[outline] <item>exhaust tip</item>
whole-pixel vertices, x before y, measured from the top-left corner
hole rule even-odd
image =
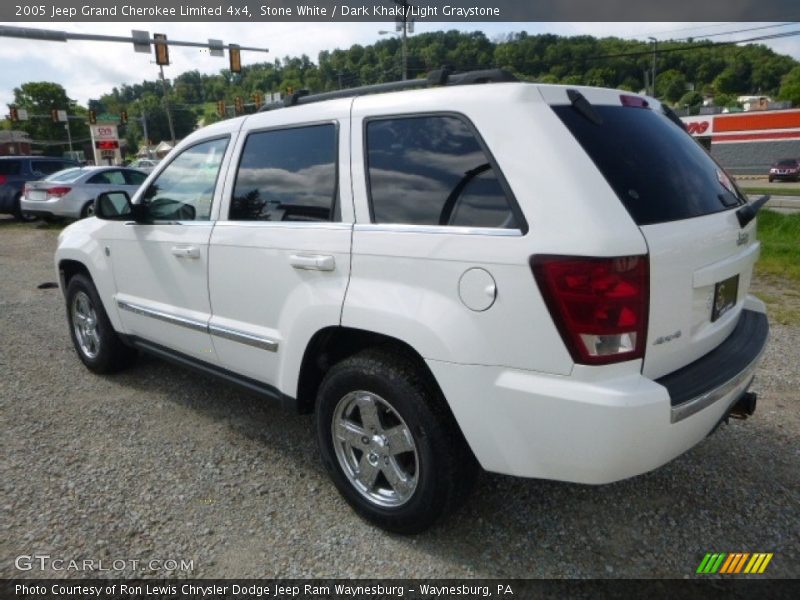
[[[757,402],[757,394],[753,392],[746,392],[734,405],[731,409],[730,414],[731,417],[739,419],[745,419],[748,417],[753,415],[755,411]]]

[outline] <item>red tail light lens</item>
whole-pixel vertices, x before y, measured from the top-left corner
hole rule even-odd
[[[4,185],[7,181],[7,176],[4,175],[0,175],[0,185]]]
[[[625,361],[643,357],[647,327],[649,295],[649,264],[647,255],[604,258],[538,255],[531,258],[533,272],[544,299],[567,347],[576,363],[594,365]]]
[[[649,103],[645,99],[638,96],[630,95],[620,95],[620,100],[622,105],[626,107],[643,108],[649,108]]]
[[[71,188],[69,187],[52,187],[47,189],[48,196],[53,197],[61,197],[65,195],[70,192]]]

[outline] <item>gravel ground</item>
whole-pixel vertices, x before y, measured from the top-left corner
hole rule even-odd
[[[38,284],[56,279],[51,264],[58,231],[18,225],[0,219],[0,420],[0,577],[76,576],[68,572],[16,571],[14,557],[39,553],[66,559],[193,559],[194,570],[172,575],[206,577],[690,577],[706,551],[775,552],[767,576],[800,577],[800,446],[800,327],[774,326],[770,345],[757,379],[760,406],[753,419],[732,422],[685,455],[653,473],[611,485],[594,487],[482,474],[475,492],[462,510],[427,533],[413,537],[389,535],[362,522],[340,498],[322,470],[313,440],[312,418],[293,414],[227,385],[147,357],[131,370],[113,377],[96,377],[82,366],[70,345],[60,291],[36,289]],[[163,577],[164,572],[137,574]]]

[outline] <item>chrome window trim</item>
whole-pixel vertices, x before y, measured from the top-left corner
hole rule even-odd
[[[209,324],[208,329],[209,334],[225,339],[263,349],[272,352],[276,352],[279,345],[277,341],[268,338],[213,324]]]
[[[519,229],[513,229],[482,227],[450,226],[421,225],[409,224],[372,224],[361,223],[354,226],[355,231],[374,232],[415,233],[440,234],[471,235],[479,235],[501,237],[522,237],[524,233]]]
[[[348,230],[353,227],[353,223],[318,221],[320,222],[286,221],[243,221],[228,220],[224,221],[217,221],[215,227],[222,227],[266,228],[306,229],[323,229]]]
[[[278,342],[272,339],[217,325],[209,324],[205,322],[175,315],[117,299],[118,308],[140,315],[156,319],[171,324],[241,343],[273,352],[277,351],[279,346]]]

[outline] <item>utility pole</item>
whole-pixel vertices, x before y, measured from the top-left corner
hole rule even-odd
[[[163,65],[159,65],[160,69],[160,78],[161,80],[164,98],[163,99],[169,127],[172,146],[176,146],[176,139],[173,122],[168,99],[168,91],[164,75]]]
[[[150,143],[147,126],[147,121],[146,114],[144,110],[142,110],[142,114],[140,118],[142,123],[144,140],[145,140],[145,146],[147,150],[147,157],[152,158],[150,151]]]
[[[73,158],[74,155],[70,128],[69,126],[69,122],[68,120],[64,123],[66,131],[68,140],[68,144],[69,148],[70,158]]]
[[[657,39],[654,37],[647,38],[653,42],[652,68],[652,78],[651,76],[652,84],[652,97],[655,98],[656,96],[656,77],[657,73],[656,69],[657,51]]]

